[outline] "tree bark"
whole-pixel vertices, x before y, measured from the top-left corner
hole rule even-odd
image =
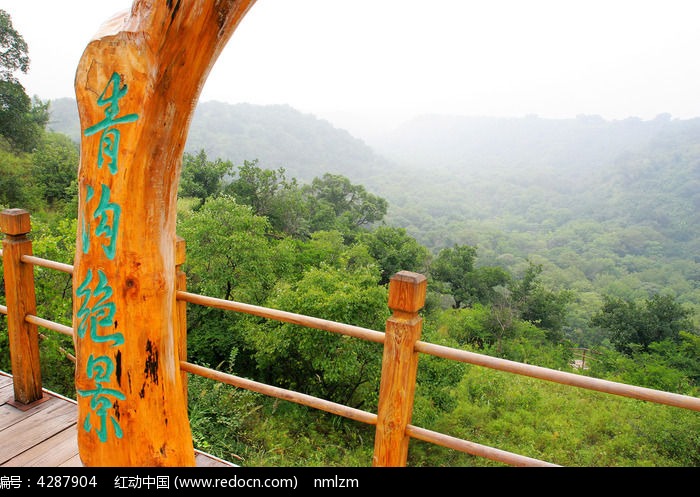
[[[182,157],[192,115],[210,68],[255,0],[135,0],[130,10],[107,21],[86,48],[76,70],[75,85],[81,128],[78,229],[73,279],[78,415],[78,442],[82,463],[87,466],[194,466],[194,452],[179,362],[176,302],[176,204]]]

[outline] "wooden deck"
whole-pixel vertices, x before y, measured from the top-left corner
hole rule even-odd
[[[18,406],[14,404],[14,394],[11,375],[0,371],[0,466],[7,467],[82,467],[77,444],[77,405],[74,401],[44,389],[44,399],[29,406]],[[196,450],[196,467],[235,467],[236,465]]]

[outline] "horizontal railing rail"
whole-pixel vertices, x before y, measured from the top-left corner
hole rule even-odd
[[[508,360],[425,342],[417,341],[414,350],[426,354],[501,371],[527,376],[543,380],[626,397],[700,411],[700,398],[693,397],[619,383]],[[178,290],[176,299],[200,305],[249,314],[317,329],[339,333],[383,344],[386,337],[384,333],[363,328],[283,311],[204,296]]]
[[[247,314],[302,326],[341,334],[383,344],[385,340],[385,334],[374,330],[299,314],[227,300],[209,297],[178,290],[176,294],[177,299],[189,303],[226,310],[239,312]]]

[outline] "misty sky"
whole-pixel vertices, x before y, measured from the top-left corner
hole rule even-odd
[[[286,104],[346,128],[392,125],[415,114],[430,113],[518,117],[530,114],[555,118],[597,113],[607,119],[622,119],[633,116],[648,120],[663,112],[678,118],[700,117],[699,0],[478,0],[257,0],[227,45],[205,85],[200,101],[217,100],[233,103]],[[73,88],[75,68],[88,41],[106,19],[132,5],[130,0],[0,0],[0,8],[10,13],[14,26],[28,43],[31,62],[30,74],[19,76],[28,93],[46,99],[75,96]]]

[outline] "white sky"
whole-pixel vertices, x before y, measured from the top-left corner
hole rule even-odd
[[[611,120],[633,116],[648,120],[665,111],[677,118],[700,117],[700,0],[257,0],[230,40],[205,85],[200,101],[217,100],[233,103],[284,104],[328,120],[341,127],[388,125],[420,113],[521,117],[528,114],[557,118],[595,113]],[[7,11],[28,45],[31,62],[30,74],[19,76],[29,95],[46,99],[74,96],[73,81],[80,54],[100,25],[113,14],[130,7],[132,0],[0,0],[0,9]]]

